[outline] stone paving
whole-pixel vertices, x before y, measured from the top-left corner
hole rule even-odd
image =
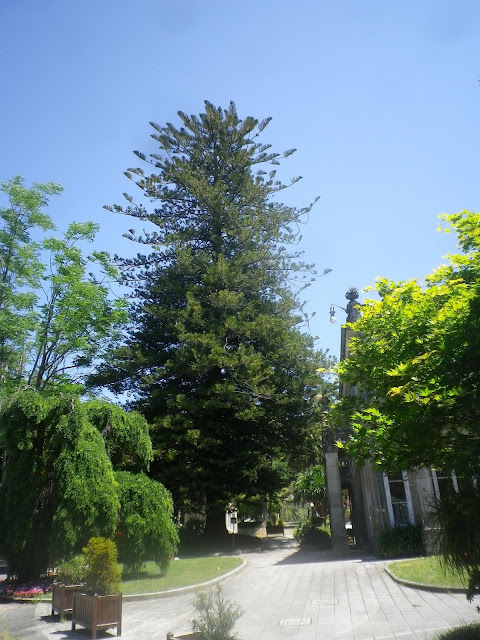
[[[239,638],[246,640],[433,640],[439,631],[467,622],[480,620],[475,604],[468,603],[464,594],[437,593],[415,589],[397,584],[384,571],[385,562],[370,557],[353,555],[344,559],[335,559],[331,553],[299,549],[293,540],[271,540],[267,551],[243,554],[247,565],[222,583],[225,597],[241,605],[245,612],[236,625]],[[157,599],[124,601],[122,637],[126,640],[165,640],[169,631],[179,634],[190,631],[190,621],[195,614],[193,606],[194,591]],[[90,632],[79,628],[73,633],[69,622],[61,623],[50,615],[50,607],[46,602],[35,606],[14,607],[5,616],[10,633],[21,640],[77,640],[91,638]],[[98,633],[98,638],[116,637],[113,631]]]

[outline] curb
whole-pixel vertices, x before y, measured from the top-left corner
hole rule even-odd
[[[125,601],[138,601],[165,598],[198,589],[227,579],[241,570],[246,566],[246,562],[242,557],[242,563],[237,567],[228,572],[210,580],[204,582],[159,592],[148,593],[144,594],[136,594],[124,595],[122,599]]]
[[[462,587],[448,586],[440,586],[432,585],[410,581],[400,578],[393,573],[385,566],[384,570],[387,574],[392,579],[397,583],[408,587],[432,592],[443,593],[467,593],[467,589]]]
[[[242,558],[242,563],[237,567],[228,572],[210,580],[204,582],[168,590],[164,591],[139,594],[122,595],[122,601],[138,601],[165,598],[194,590],[227,579],[242,569],[246,566],[246,561]],[[45,603],[51,603],[51,598],[18,598],[6,596],[1,596],[0,601],[15,603],[29,603],[35,605]]]

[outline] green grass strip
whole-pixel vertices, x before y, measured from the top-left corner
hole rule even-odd
[[[205,557],[178,559],[172,560],[165,574],[162,574],[153,562],[146,563],[146,571],[131,577],[125,576],[121,586],[124,595],[148,593],[163,591],[202,583],[225,574],[242,564],[241,558],[236,557],[210,556]]]
[[[466,588],[467,578],[463,573],[457,572],[443,566],[438,556],[430,556],[389,563],[387,566],[390,572],[399,578],[405,580],[433,586],[446,587],[455,587]]]

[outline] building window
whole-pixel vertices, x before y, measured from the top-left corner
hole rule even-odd
[[[407,472],[404,471],[393,474],[383,474],[387,509],[391,526],[404,526],[408,524],[414,524],[414,519],[412,502],[408,476]]]
[[[431,470],[435,496],[438,499],[447,493],[451,492],[452,488],[457,494],[459,491],[458,480],[455,471],[450,472],[446,472],[440,469],[433,469]]]

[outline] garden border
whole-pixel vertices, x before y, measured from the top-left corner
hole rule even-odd
[[[430,585],[428,584],[411,581],[400,578],[390,571],[388,567],[384,567],[384,571],[397,583],[408,587],[422,590],[440,593],[467,593],[467,589],[463,587]]]

